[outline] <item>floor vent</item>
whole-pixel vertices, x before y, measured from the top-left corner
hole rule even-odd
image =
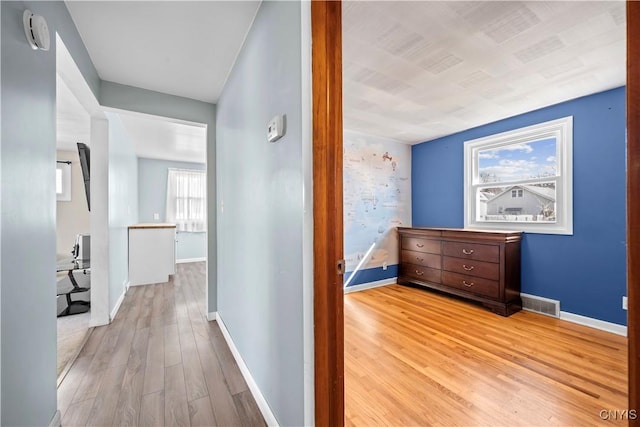
[[[559,301],[531,295],[521,293],[521,297],[523,305],[523,309],[558,318],[560,317],[560,303]]]

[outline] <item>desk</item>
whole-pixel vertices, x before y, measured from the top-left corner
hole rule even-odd
[[[90,260],[65,259],[57,262],[57,272],[67,272],[67,277],[57,282],[57,296],[65,295],[67,306],[58,316],[59,317],[87,312],[90,308],[90,301],[71,300],[71,294],[76,293],[86,292],[90,290],[90,280],[87,272],[90,268]],[[80,286],[78,282],[78,278],[74,276],[74,272],[82,272],[81,274],[85,275],[87,280],[83,280],[85,286]]]

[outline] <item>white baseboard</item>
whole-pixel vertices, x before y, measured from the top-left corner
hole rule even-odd
[[[56,410],[56,411],[49,424],[49,427],[61,427],[61,414],[60,410]]]
[[[114,319],[124,299],[126,294],[129,287],[128,282],[126,282],[125,287],[122,293],[116,302],[116,303],[113,309],[110,314],[110,323]]]
[[[397,276],[392,278],[384,279],[372,282],[356,285],[350,286],[343,289],[345,294],[353,292],[361,291],[365,290],[397,283]]]
[[[217,319],[217,312],[209,312],[207,315],[207,320],[209,321],[213,321]]]
[[[623,336],[627,336],[627,328],[626,326],[604,321],[580,315],[564,311],[560,311],[560,319],[590,327]]]
[[[242,358],[229,333],[221,317],[216,312],[216,320],[230,349],[243,376],[268,426],[279,426],[278,422],[265,399]]]
[[[176,264],[187,263],[199,262],[203,262],[207,260],[207,258],[206,257],[202,257],[200,258],[192,258],[178,259],[176,260]]]

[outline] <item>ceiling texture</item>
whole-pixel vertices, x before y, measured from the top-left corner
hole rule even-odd
[[[349,1],[343,3],[343,78],[344,128],[412,144],[430,140],[568,100],[624,85],[626,76],[626,28],[625,5],[623,1],[536,1],[514,2],[499,1],[387,2],[367,2]]]
[[[439,1],[343,1],[343,76],[344,127],[348,129],[413,144],[429,140],[568,100],[625,85],[626,29],[625,5],[623,1]],[[260,1],[66,1],[67,6],[101,78],[105,80],[212,103],[216,103],[259,6]],[[180,138],[175,137],[173,143],[156,143],[149,137],[135,148],[146,156],[171,158]],[[131,134],[141,135],[141,129],[153,133],[149,123],[140,123],[140,131],[135,130],[136,117],[124,119]],[[158,151],[149,154],[155,145]]]

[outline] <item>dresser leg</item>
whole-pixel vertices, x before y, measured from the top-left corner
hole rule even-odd
[[[503,304],[499,303],[495,304],[482,304],[487,308],[495,313],[504,317],[507,317],[521,310],[522,309],[521,304],[517,302],[507,303]]]

